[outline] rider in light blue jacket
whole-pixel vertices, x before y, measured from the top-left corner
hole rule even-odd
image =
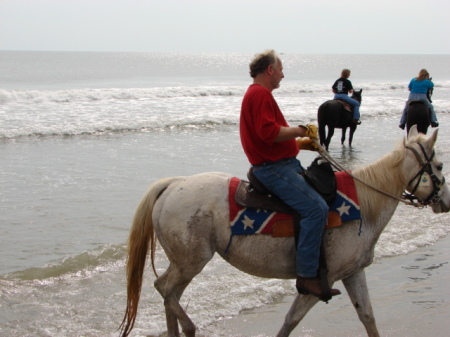
[[[431,113],[430,115],[431,119],[431,126],[436,127],[439,125],[437,119],[433,106],[429,100],[427,96],[428,90],[433,88],[434,86],[433,82],[430,79],[429,72],[425,69],[421,69],[418,76],[412,79],[409,84],[408,88],[410,92],[409,97],[405,105],[401,118],[399,127],[403,129],[405,128],[407,112],[409,106],[409,102],[413,100],[421,100],[425,102],[429,109]]]

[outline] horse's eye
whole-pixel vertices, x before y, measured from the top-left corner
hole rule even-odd
[[[443,167],[443,163],[440,163],[436,165],[436,167],[438,171],[442,171]]]

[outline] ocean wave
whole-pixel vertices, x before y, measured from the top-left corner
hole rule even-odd
[[[125,245],[114,245],[108,244],[91,251],[87,251],[74,256],[67,257],[60,261],[47,264],[41,267],[34,267],[4,275],[2,278],[6,279],[35,280],[43,280],[51,278],[55,278],[70,274],[79,274],[94,271],[100,272],[104,269],[106,270],[108,265],[117,263],[125,259],[126,253],[126,249]]]
[[[165,87],[161,88],[130,88],[86,89],[47,91],[30,90],[26,91],[16,90],[9,91],[0,89],[0,104],[15,103],[37,103],[52,102],[57,103],[80,102],[88,102],[114,100],[137,100],[161,98],[188,97],[217,96],[226,96],[243,95],[245,88],[241,87]]]
[[[20,128],[8,130],[0,130],[0,139],[6,140],[24,137],[38,137],[36,138],[55,137],[90,136],[98,136],[110,134],[117,134],[131,132],[162,132],[175,131],[210,130],[222,126],[233,126],[237,125],[237,121],[226,120],[222,119],[213,120],[209,118],[195,121],[186,120],[174,121],[161,121],[154,123],[131,125],[123,125],[121,124],[109,126],[82,125],[78,126],[63,126],[57,125],[50,127],[31,126],[26,128]]]
[[[179,86],[147,88],[120,88],[86,89],[63,90],[51,91],[29,90],[6,90],[0,89],[0,104],[17,103],[39,103],[52,102],[57,103],[80,102],[89,102],[113,100],[140,100],[162,98],[189,97],[216,96],[242,96],[247,88],[247,85],[242,86]],[[330,86],[326,84],[298,84],[291,82],[282,83],[282,85],[278,91],[282,93],[318,94],[330,92]],[[357,89],[389,91],[390,90],[406,90],[408,83],[400,82],[363,82],[354,87]],[[446,88],[450,87],[450,82],[443,82],[436,84],[436,88]]]

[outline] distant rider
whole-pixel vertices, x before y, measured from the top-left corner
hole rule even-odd
[[[341,100],[351,105],[353,109],[353,123],[358,125],[361,124],[360,117],[360,113],[359,109],[361,104],[356,100],[348,96],[349,92],[351,95],[353,92],[353,87],[351,82],[348,78],[350,77],[351,71],[348,69],[343,69],[341,73],[341,77],[335,81],[332,87],[332,90],[335,95],[334,98],[335,99]]]
[[[437,127],[439,124],[435,113],[434,108],[427,96],[428,90],[433,89],[434,85],[430,78],[428,71],[425,69],[421,69],[418,76],[413,78],[410,82],[408,86],[408,90],[410,91],[409,97],[405,105],[401,118],[399,127],[403,129],[405,128],[408,106],[409,108],[409,103],[413,100],[420,100],[424,102],[428,107],[430,111],[430,118],[432,127]]]

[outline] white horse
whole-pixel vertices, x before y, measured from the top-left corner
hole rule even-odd
[[[127,267],[127,307],[121,327],[122,336],[128,336],[135,323],[147,254],[150,249],[153,269],[156,275],[154,261],[156,238],[160,243],[171,263],[166,271],[155,280],[154,285],[164,300],[169,337],[180,337],[179,323],[186,337],[195,337],[196,328],[179,301],[185,289],[194,277],[200,273],[216,252],[232,265],[245,273],[265,278],[296,279],[294,238],[273,238],[269,235],[236,235],[225,255],[231,232],[229,219],[228,186],[231,176],[223,173],[205,173],[187,177],[177,177],[161,179],[152,184],[136,211],[129,238],[129,253]],[[437,137],[437,129],[429,139],[413,127],[408,136],[398,148],[369,166],[354,171],[363,224],[362,234],[358,237],[360,221],[345,222],[342,226],[326,230],[324,237],[325,254],[329,271],[328,280],[330,287],[336,280],[342,280],[360,319],[370,337],[379,337],[366,283],[365,268],[373,262],[375,244],[391,218],[405,189],[415,195],[419,200],[431,205],[433,212],[438,213],[450,211],[450,193],[442,173],[442,165],[434,154],[434,147]],[[282,337],[288,336],[313,306],[320,300],[316,296],[299,294],[292,305],[277,336]],[[427,170],[430,174],[432,184],[419,183]],[[374,187],[370,187],[358,181],[362,181]]]

